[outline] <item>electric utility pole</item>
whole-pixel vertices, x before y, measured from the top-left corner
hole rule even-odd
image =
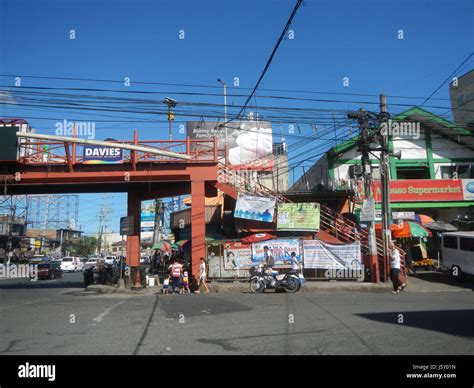
[[[386,99],[384,95],[380,95],[380,113],[367,112],[362,109],[356,112],[348,112],[348,118],[357,119],[360,127],[360,135],[357,143],[359,152],[361,152],[362,158],[365,199],[362,212],[366,218],[360,220],[368,222],[368,241],[369,261],[372,282],[379,282],[380,278],[375,229],[375,202],[372,190],[372,179],[370,157],[371,154],[380,160],[382,182],[382,191],[381,196],[382,208],[383,236],[384,280],[386,281],[388,277],[388,269],[389,263],[388,259],[389,249],[389,244],[391,240],[390,227],[389,182],[389,177],[390,173],[388,140],[389,130],[388,125],[389,115],[386,109]],[[372,152],[380,152],[380,157],[378,157]],[[385,126],[385,131],[382,131],[382,126]],[[378,143],[376,148],[374,143]]]
[[[353,119],[357,119],[359,124],[360,132],[359,140],[357,142],[357,150],[361,153],[362,171],[364,186],[365,199],[363,204],[361,220],[368,223],[368,246],[369,264],[371,276],[371,281],[376,283],[380,281],[375,228],[375,203],[372,191],[372,180],[370,156],[371,146],[374,142],[376,137],[376,133],[374,129],[374,124],[377,120],[373,113],[361,109],[358,111],[348,113],[348,118]]]
[[[163,213],[164,215],[163,207],[163,203],[162,199],[155,199],[155,213],[154,230],[152,246],[158,243],[159,242],[163,241]]]
[[[389,191],[390,169],[389,146],[389,132],[388,124],[389,115],[387,112],[386,96],[382,94],[380,96],[380,112],[379,116],[381,127],[385,125],[385,130],[380,130],[380,137],[381,151],[380,155],[382,195],[382,211],[383,233],[383,246],[384,268],[384,281],[388,279],[390,261],[389,260],[389,246],[391,241],[390,218],[390,204]]]

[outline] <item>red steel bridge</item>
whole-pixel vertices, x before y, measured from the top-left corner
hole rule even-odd
[[[1,161],[4,165],[0,176],[4,195],[120,192],[127,192],[127,216],[134,216],[134,233],[127,238],[127,264],[133,267],[140,265],[140,223],[141,201],[155,198],[191,194],[193,199],[191,209],[192,273],[195,277],[198,272],[200,257],[205,257],[205,197],[217,196],[219,160],[216,140],[139,140],[137,130],[132,140],[109,141],[120,147],[132,147],[136,149],[124,149],[121,164],[90,164],[83,157],[83,145],[64,140],[48,140],[29,137],[28,133],[20,136],[17,145],[17,159],[13,161]]]

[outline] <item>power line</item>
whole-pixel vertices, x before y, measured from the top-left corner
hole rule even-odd
[[[113,80],[88,78],[66,77],[38,76],[34,75],[10,74],[0,74],[0,77],[14,77],[38,79],[61,80],[65,80],[87,82],[111,83],[124,84],[123,80]],[[260,91],[308,94],[338,95],[351,96],[374,97],[378,97],[380,94],[355,93],[303,90],[289,89],[259,88]],[[196,84],[168,83],[163,82],[141,81],[133,81],[131,85],[155,85],[166,86],[189,87],[196,88],[221,89],[220,86]],[[159,92],[122,90],[104,89],[101,91],[131,93],[153,93],[158,94]],[[414,99],[421,100],[426,99],[426,97],[416,96],[387,95],[386,97],[404,99]],[[252,88],[239,86],[230,86],[229,84],[228,89],[245,90],[252,90]],[[450,101],[450,98],[431,98],[433,100]],[[221,94],[200,93],[200,95],[215,95],[221,96]],[[231,96],[240,96],[244,97],[247,95],[228,95]],[[79,90],[89,90],[84,88],[76,88]],[[181,92],[169,92],[171,93],[183,93]],[[66,88],[56,88],[59,89],[68,89]],[[10,87],[8,84],[4,87]],[[163,93],[169,93],[167,92],[160,92]]]
[[[251,93],[248,97],[242,108],[238,114],[237,114],[236,118],[239,118],[246,107],[254,95],[265,75],[272,62],[275,55],[285,35],[288,30],[297,11],[302,4],[302,0],[298,0],[278,40],[272,51],[272,52],[258,80]]]
[[[459,69],[463,67],[463,66],[474,54],[474,52],[471,52],[457,68],[448,76],[446,80],[442,82],[440,86],[433,91],[430,96],[425,99],[425,101],[420,105],[423,106],[429,100],[430,100],[432,96],[436,94],[445,84],[445,83],[450,81],[453,76]]]

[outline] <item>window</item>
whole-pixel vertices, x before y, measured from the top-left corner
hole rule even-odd
[[[428,167],[424,166],[419,166],[421,167],[397,167],[397,179],[430,179],[430,176]]]
[[[453,166],[441,166],[440,168],[441,174],[441,178],[444,179],[454,179],[456,176],[456,172],[457,174],[457,178],[460,179],[467,179],[473,177],[471,176],[474,171],[474,170],[473,168],[472,170],[470,165],[457,165]]]
[[[472,238],[460,237],[460,249],[466,251],[474,251],[474,238]]]
[[[444,247],[454,249],[458,249],[458,247],[457,236],[444,236],[443,239],[443,243]]]

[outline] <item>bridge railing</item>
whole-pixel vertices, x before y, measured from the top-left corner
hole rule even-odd
[[[197,140],[187,138],[183,140],[139,140],[136,134],[134,140],[106,140],[109,142],[124,145],[129,145],[140,146],[163,151],[171,152],[177,155],[162,155],[151,152],[128,150],[123,149],[121,163],[133,163],[148,162],[158,163],[181,162],[189,163],[198,162],[218,162],[218,153],[217,144],[214,139],[208,140]],[[51,140],[46,140],[30,138],[23,138],[18,143],[18,162],[22,164],[33,165],[67,165],[86,164],[88,162],[84,156],[84,151],[85,147],[107,148],[105,147]],[[191,157],[190,160],[179,158],[179,155],[186,155]]]

